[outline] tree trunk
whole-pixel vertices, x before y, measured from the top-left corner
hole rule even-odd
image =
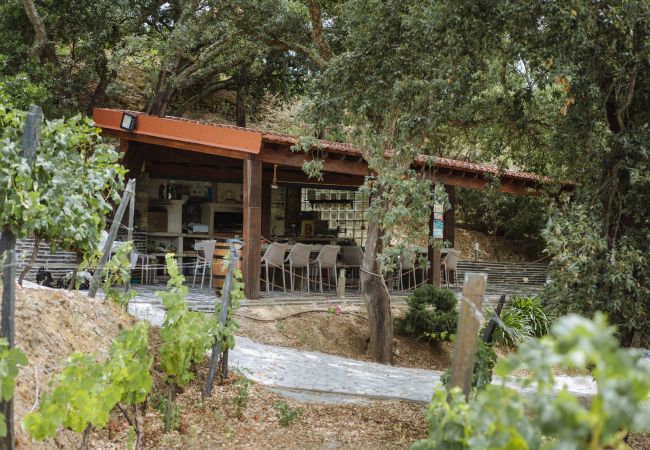
[[[41,240],[41,237],[35,236],[34,244],[31,256],[29,261],[21,272],[19,276],[18,285],[22,286],[25,278],[35,261],[38,254]]]
[[[58,65],[58,61],[53,43],[49,41],[44,23],[35,5],[33,0],[22,0],[22,3],[27,16],[34,29],[35,34],[34,41],[30,50],[30,56],[37,57],[43,61],[51,62]]]
[[[173,96],[176,92],[176,88],[173,83],[173,72],[168,69],[163,67],[160,72],[158,77],[155,94],[154,95],[147,106],[146,113],[152,115],[156,115],[161,117],[165,116],[167,106]]]
[[[74,290],[76,286],[77,275],[79,267],[83,260],[83,258],[81,254],[77,252],[76,255],[76,263],[72,273],[72,277],[68,286],[68,290]]]
[[[83,432],[81,445],[80,450],[88,450],[88,443],[90,435],[91,430],[91,426],[89,423],[84,430]]]
[[[246,127],[246,113],[245,96],[243,91],[243,87],[238,87],[236,95],[236,125],[240,127]]]
[[[106,96],[106,91],[110,83],[114,80],[117,75],[117,71],[115,69],[108,71],[108,59],[103,50],[96,65],[96,71],[100,78],[90,99],[86,109],[87,115],[92,116],[93,109],[96,105],[100,105],[103,103]]]
[[[310,0],[308,3],[308,7],[312,32],[312,39],[317,48],[322,59],[327,63],[332,57],[332,51],[327,43],[325,39],[321,14],[321,6],[318,0]]]
[[[390,364],[392,359],[392,342],[393,338],[392,321],[390,306],[390,296],[386,285],[380,273],[380,269],[376,259],[381,247],[379,224],[375,221],[369,221],[362,267],[360,273],[361,292],[367,307],[370,337],[370,354],[376,361],[386,364]]]

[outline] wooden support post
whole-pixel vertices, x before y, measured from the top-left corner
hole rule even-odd
[[[16,266],[17,262],[15,249],[16,239],[14,235],[6,237],[4,242],[6,249],[6,260],[3,269],[3,287],[2,304],[1,327],[1,336],[7,340],[10,348],[14,346],[15,334],[14,321],[15,299],[16,281],[15,283],[16,271]]]
[[[262,187],[262,161],[256,160],[252,154],[249,158],[243,161],[243,238],[244,242],[242,264],[245,289],[245,295],[247,299],[258,299],[260,291],[261,251],[261,209]]]
[[[437,287],[441,287],[441,255],[440,248],[430,245],[428,248],[428,257],[429,265],[428,282]],[[433,207],[432,210],[429,222],[429,236],[433,236],[433,226],[434,218]]]
[[[487,282],[487,273],[466,273],[461,301],[459,318],[452,362],[451,374],[448,386],[449,391],[454,387],[460,387],[467,398],[470,392],[476,356],[478,335],[482,316],[482,305]]]
[[[12,243],[11,240],[5,240],[5,244],[9,244],[11,249],[6,252],[5,264],[3,270],[3,283],[1,330],[1,336],[8,341],[9,348],[13,348],[15,344],[15,327],[14,318],[15,314],[16,268],[17,261],[15,249],[15,236]],[[0,411],[4,416],[5,423],[7,430],[6,435],[0,438],[0,448],[10,450],[15,449],[14,436],[14,413],[13,398],[6,401],[4,400],[0,401]]]
[[[443,219],[443,240],[449,242],[448,247],[454,247],[455,243],[455,222],[456,194],[456,190],[455,186],[449,185],[445,185],[445,190],[447,194],[450,205],[450,209],[444,212]]]
[[[16,237],[9,229],[3,229],[0,241],[0,257],[5,251],[7,256],[3,270],[3,283],[2,310],[0,320],[0,335],[7,340],[10,349],[15,346],[15,305],[16,271],[17,261],[15,249]],[[42,111],[40,107],[31,104],[27,113],[23,134],[22,149],[20,156],[25,159],[30,171],[38,148],[42,118]],[[0,439],[0,448],[7,450],[15,449],[14,434],[13,399],[0,401],[0,410],[4,415],[6,430],[6,435]]]
[[[135,179],[131,179],[127,184],[122,198],[112,222],[107,239],[102,250],[102,253],[96,269],[90,284],[88,295],[90,298],[94,298],[98,290],[104,266],[108,260],[111,252],[111,249],[122,221],[126,208],[129,204],[131,198],[135,193]]]
[[[272,197],[272,173],[264,172],[262,177],[261,206],[261,235],[267,239],[271,239],[272,225],[271,226],[272,219],[271,215]]]
[[[135,201],[136,181],[133,177],[133,193],[130,197],[129,206],[128,227],[127,232],[127,241],[131,242],[132,248],[129,254],[129,262],[133,261],[132,260],[135,249],[133,245],[134,218],[135,212]],[[125,282],[125,291],[128,291],[130,288],[130,277],[129,280]]]

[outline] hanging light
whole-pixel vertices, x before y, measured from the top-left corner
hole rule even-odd
[[[271,187],[272,189],[276,189],[278,188],[277,181],[277,164],[274,164],[273,181],[272,179]]]

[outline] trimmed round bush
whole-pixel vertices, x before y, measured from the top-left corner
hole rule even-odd
[[[450,340],[456,329],[458,318],[457,305],[458,301],[454,292],[447,289],[437,288],[431,285],[424,285],[413,292],[407,299],[408,309],[404,317],[395,319],[395,330],[398,335],[410,336],[434,342]]]

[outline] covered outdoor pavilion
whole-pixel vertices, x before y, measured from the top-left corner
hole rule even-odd
[[[194,180],[218,180],[222,182],[242,183],[243,241],[242,269],[245,285],[245,294],[248,299],[258,299],[260,294],[261,255],[261,238],[271,235],[271,186],[275,179],[278,183],[303,187],[315,186],[330,189],[358,188],[370,172],[360,150],[348,144],[320,140],[319,159],[323,160],[323,180],[309,180],[302,170],[304,161],[312,159],[313,155],[290,150],[299,138],[283,134],[171,117],[161,117],[125,110],[95,108],[92,118],[105,135],[120,138],[120,150],[125,153],[123,161],[131,176],[136,176],[145,168],[152,177]],[[521,195],[534,194],[545,187],[549,180],[534,174],[514,171],[500,171],[494,166],[435,157],[428,173],[434,182],[445,185],[452,208],[444,214],[443,238],[453,245],[455,222],[455,186],[482,190],[488,182],[486,175],[500,177],[500,191]],[[440,285],[440,252],[429,248],[430,260],[429,281]],[[133,130],[128,130],[122,122],[126,114],[135,117]],[[424,159],[415,164],[425,164]]]

